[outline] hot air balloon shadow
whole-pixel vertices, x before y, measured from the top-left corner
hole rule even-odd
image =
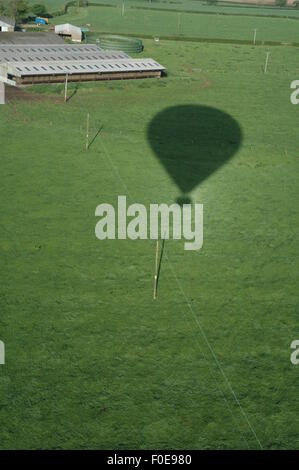
[[[202,182],[216,171],[236,153],[242,143],[242,131],[236,120],[228,114],[216,108],[198,105],[182,105],[166,108],[155,116],[148,126],[148,138],[154,152],[168,173],[181,191],[181,195],[177,199],[178,204],[191,203],[189,193]]]

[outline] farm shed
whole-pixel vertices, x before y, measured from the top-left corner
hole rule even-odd
[[[82,32],[80,27],[75,26],[68,23],[65,24],[55,25],[55,34],[56,34],[64,38],[68,38],[72,40],[74,42],[81,42],[82,40]]]
[[[54,45],[65,44],[64,40],[53,33],[39,32],[38,33],[34,32],[9,32],[5,33],[0,33],[0,45],[4,44],[19,45]]]
[[[37,46],[5,45],[0,45],[0,65],[3,64],[9,65],[9,70],[6,77],[15,81],[18,85],[22,85],[38,83],[55,83],[64,82],[67,74],[69,81],[91,81],[121,79],[126,79],[149,78],[160,77],[165,68],[153,59],[132,59],[126,53],[119,51],[105,51],[94,45],[41,45]]]
[[[12,32],[15,30],[15,26],[16,24],[14,19],[7,17],[0,17],[0,32]]]

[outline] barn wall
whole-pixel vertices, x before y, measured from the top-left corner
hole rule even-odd
[[[161,77],[161,71],[142,71],[138,72],[126,72],[98,74],[88,74],[68,75],[68,82],[83,82],[92,81],[115,80],[131,79],[150,78],[157,78]],[[16,77],[15,79],[18,85],[22,85],[42,83],[65,83],[65,75],[44,75],[40,76],[36,75],[37,76],[28,76],[20,78]]]

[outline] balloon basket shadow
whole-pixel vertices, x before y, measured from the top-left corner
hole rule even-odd
[[[186,204],[192,204],[193,201],[192,200],[188,195],[183,195],[179,196],[176,200],[176,203],[181,206],[182,206]]]

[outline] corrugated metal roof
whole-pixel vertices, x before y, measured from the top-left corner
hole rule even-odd
[[[153,71],[163,71],[165,68],[152,59],[129,59],[86,61],[82,62],[74,61],[47,62],[42,64],[38,62],[29,62],[23,63],[19,62],[13,63],[9,63],[15,72],[15,76],[23,77],[21,76],[56,75],[101,73],[124,72]]]
[[[55,75],[78,74],[82,75],[99,73],[103,74],[107,73],[149,71],[165,71],[164,67],[152,59],[134,59],[129,57],[126,53],[119,51],[105,51],[96,45],[74,45],[62,43],[57,45],[45,44],[30,44],[0,45],[0,64],[8,65],[12,68],[13,72],[7,72],[13,76],[20,77],[44,75]],[[35,36],[40,36],[37,32]]]
[[[119,51],[105,51],[95,45],[70,45],[66,44],[58,45],[10,45],[0,45],[0,63],[21,62],[32,62],[65,61],[72,61],[97,60],[99,59],[108,60],[128,58],[126,53]]]
[[[0,44],[4,44],[27,45],[25,44],[34,45],[43,45],[41,44],[48,45],[54,45],[65,44],[62,38],[54,33],[48,33],[44,32],[32,33],[28,32],[24,33],[20,32],[1,32],[0,37]]]

